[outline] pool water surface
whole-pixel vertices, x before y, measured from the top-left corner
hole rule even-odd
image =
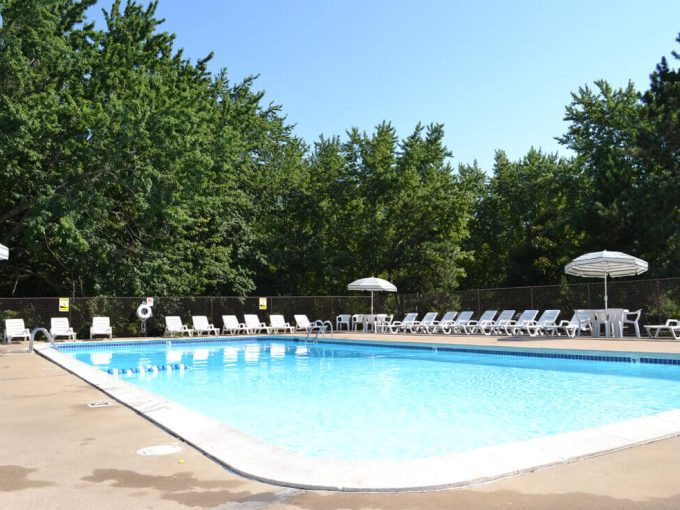
[[[194,346],[183,343],[155,345],[81,347],[63,352],[105,371],[119,370],[120,378],[197,411],[270,444],[311,457],[347,460],[390,460],[426,458],[590,428],[680,408],[680,366],[443,351],[341,343],[306,343],[294,340],[246,339]],[[166,366],[187,368],[164,370]]]

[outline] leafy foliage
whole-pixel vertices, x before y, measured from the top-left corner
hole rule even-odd
[[[281,293],[290,294],[342,293],[350,280],[374,274],[394,281],[404,293],[446,292],[461,286],[493,286],[550,283],[563,279],[563,263],[588,250],[617,249],[648,258],[652,274],[672,277],[680,266],[680,74],[663,59],[653,72],[649,90],[640,94],[632,85],[616,90],[603,80],[579,89],[565,111],[570,126],[560,141],[575,152],[575,158],[565,159],[533,149],[516,162],[498,150],[490,178],[475,164],[452,167],[442,125],[417,126],[403,141],[386,121],[367,134],[351,128],[343,139],[322,137],[310,148],[294,136],[278,105],[265,104],[264,93],[254,89],[255,77],[231,84],[225,69],[213,75],[207,70],[211,55],[192,63],[173,47],[174,36],[162,31],[155,15],[157,3],[113,2],[102,30],[87,22],[84,14],[97,0],[0,0],[0,241],[13,247],[11,260],[0,266],[0,292],[7,295],[149,295]]]

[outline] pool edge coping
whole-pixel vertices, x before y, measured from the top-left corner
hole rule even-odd
[[[116,378],[47,345],[38,345],[36,352],[110,396],[163,429],[183,440],[231,471],[254,480],[293,488],[353,492],[389,492],[434,490],[474,485],[608,453],[680,435],[680,410],[673,410],[584,430],[570,432],[424,459],[385,461],[351,461],[318,459],[293,453],[265,443],[182,405],[157,396],[129,382]],[[514,345],[481,350],[516,350]],[[523,349],[543,351],[543,348],[519,347]],[[240,337],[245,340],[259,337]],[[280,337],[282,341],[294,337]],[[577,350],[563,349],[572,353]]]

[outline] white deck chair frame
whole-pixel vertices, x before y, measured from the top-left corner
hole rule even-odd
[[[418,316],[417,312],[411,312],[407,313],[402,321],[394,321],[386,326],[390,333],[395,333],[404,332],[408,329],[410,329],[411,325],[416,321]]]
[[[247,327],[245,323],[240,323],[235,315],[222,315],[223,326],[221,330],[222,334],[230,334],[247,333]]]
[[[410,325],[409,329],[411,333],[416,333],[420,332],[429,333],[431,328],[435,327],[435,323],[438,312],[427,312],[421,321],[416,320]]]
[[[266,334],[270,332],[270,330],[266,323],[262,322],[256,314],[244,314],[244,320],[248,334],[252,334],[261,333],[263,330]]]
[[[458,311],[447,311],[444,315],[440,320],[434,320],[431,332],[434,333],[439,333],[439,332],[443,333],[443,329],[450,326],[453,321],[454,321]]]
[[[60,337],[65,337],[70,340],[76,340],[76,334],[72,327],[70,327],[69,322],[67,317],[53,317],[50,321],[50,334],[55,340]]]
[[[456,320],[455,320],[447,327],[442,328],[445,334],[463,334],[463,328],[466,324],[472,320],[472,316],[474,315],[474,311],[468,310],[460,312]]]
[[[112,336],[112,328],[110,324],[110,318],[105,316],[92,317],[92,324],[90,328],[90,340],[95,336],[108,336],[111,340]]]
[[[522,326],[519,330],[519,333],[526,331],[531,336],[537,336],[540,334],[547,335],[551,335],[557,325],[556,321],[561,311],[556,309],[547,309],[542,313],[538,320],[531,321]]]
[[[509,336],[519,334],[515,331],[521,331],[521,328],[534,321],[540,310],[524,310],[518,319],[514,321],[510,321],[505,325],[503,329],[505,333]]]
[[[208,322],[207,316],[203,315],[204,316],[192,316],[192,322],[193,328],[197,336],[200,336],[204,334],[208,337],[212,332],[216,337],[219,333],[219,329],[212,324]]]
[[[30,340],[30,332],[25,326],[23,319],[5,319],[4,340],[5,342],[10,343],[15,338],[22,338],[26,340]]]
[[[666,331],[676,340],[680,340],[680,320],[674,319],[669,319],[662,325],[646,325],[644,326],[650,338],[659,338],[662,332]]]
[[[480,322],[475,329],[476,333],[489,336],[493,333],[497,333],[502,330],[507,323],[512,320],[516,312],[514,309],[505,309],[493,320],[485,322],[481,321]]]
[[[294,331],[294,327],[290,325],[290,323],[286,322],[284,316],[279,314],[274,314],[269,316],[270,323],[269,332],[276,333],[280,331],[284,333],[288,332],[292,334]]]
[[[498,312],[494,309],[495,310],[487,310],[481,315],[479,319],[470,321],[463,325],[463,331],[467,334],[473,334],[478,331],[481,332],[482,324],[486,324],[493,321]]]
[[[166,326],[165,327],[164,336],[168,336],[173,337],[177,334],[182,335],[186,334],[191,337],[193,335],[194,331],[182,322],[180,316],[165,316],[165,322]]]

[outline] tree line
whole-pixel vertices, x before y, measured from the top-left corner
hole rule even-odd
[[[459,288],[558,283],[564,279],[563,264],[584,252],[605,249],[626,251],[649,261],[652,276],[678,276],[680,261],[680,72],[663,58],[651,74],[649,88],[641,93],[631,84],[618,90],[602,80],[575,92],[564,114],[570,126],[558,140],[575,154],[568,159],[533,149],[514,162],[500,149],[488,174],[475,163],[453,166],[442,124],[418,125],[402,140],[388,121],[380,124],[369,134],[351,128],[344,137],[320,137],[311,147],[295,136],[280,106],[266,102],[253,76],[232,84],[226,71],[208,72],[211,55],[193,62],[173,47],[174,36],[161,30],[155,3],[113,2],[101,30],[86,20],[86,12],[97,0],[0,0],[0,241],[12,248],[10,260],[0,264],[0,295],[246,295],[251,293],[300,295],[345,293],[348,281],[373,274],[394,281],[403,293],[447,292]]]

